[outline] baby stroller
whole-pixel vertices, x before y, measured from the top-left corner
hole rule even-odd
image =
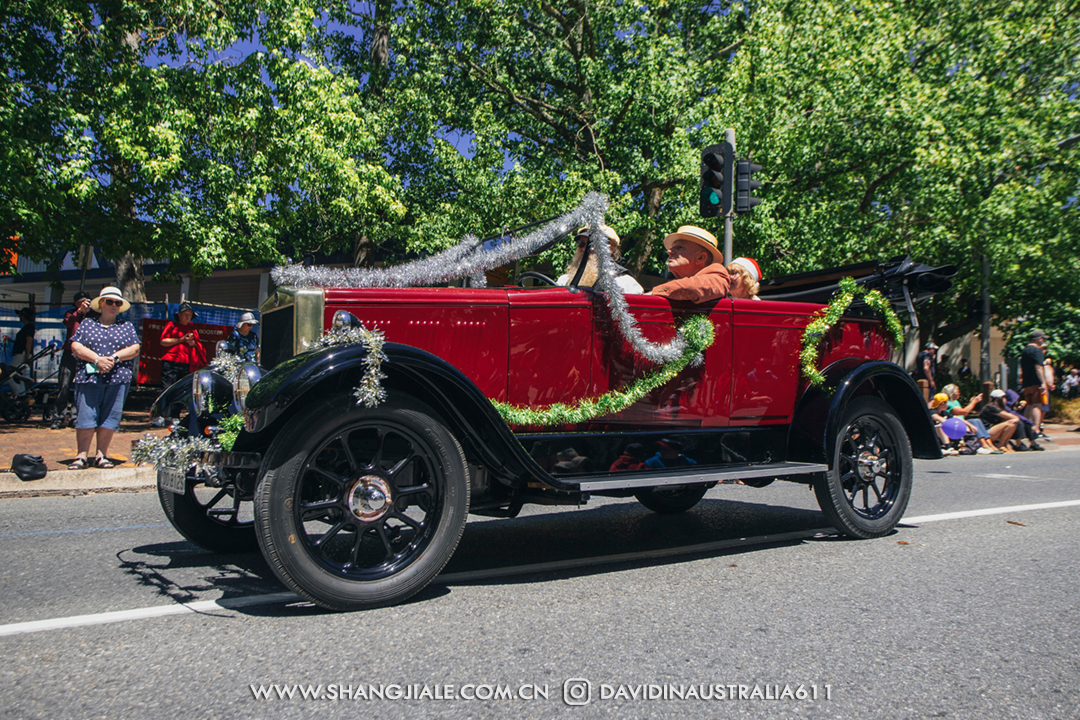
[[[52,343],[17,366],[0,363],[0,416],[10,423],[23,423],[29,419],[32,411],[31,392],[37,388],[41,383],[34,384],[32,379],[22,374],[37,360],[43,357],[54,355],[61,346],[59,343]]]

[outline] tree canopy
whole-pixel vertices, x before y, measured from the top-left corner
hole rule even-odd
[[[972,309],[981,287],[981,257],[989,259],[995,315],[1008,320],[1065,302],[1080,306],[1080,238],[1077,225],[1077,46],[1080,3],[1066,0],[963,0],[772,2],[551,3],[547,0],[378,0],[327,6],[288,0],[253,7],[225,1],[202,10],[164,11],[165,6],[19,2],[5,20],[7,35],[22,39],[0,49],[6,72],[0,131],[6,134],[0,223],[43,249],[87,235],[146,256],[190,257],[201,272],[219,263],[278,257],[292,246],[327,250],[400,240],[412,252],[436,251],[470,232],[485,234],[567,210],[591,189],[612,197],[611,221],[637,267],[656,270],[663,264],[659,238],[684,223],[721,231],[721,222],[697,214],[700,150],[734,127],[739,151],[764,167],[763,203],[735,224],[735,252],[757,258],[766,276],[907,254],[925,262],[959,265],[955,292],[920,311],[939,341],[973,328]],[[228,59],[240,43],[263,47]]]
[[[5,4],[0,51],[4,87],[0,99],[0,220],[3,238],[17,237],[19,252],[57,264],[64,252],[81,243],[99,245],[108,257],[161,258],[202,275],[213,269],[280,258],[288,237],[303,237],[303,247],[339,246],[399,221],[404,213],[400,182],[384,168],[384,122],[364,106],[354,79],[328,60],[334,50],[326,23],[349,18],[346,5],[325,8],[302,0],[277,0],[268,3],[78,2],[74,0],[25,0]]]

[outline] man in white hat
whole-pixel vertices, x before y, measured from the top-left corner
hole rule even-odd
[[[723,254],[718,248],[716,237],[704,229],[693,226],[681,226],[678,231],[667,236],[663,243],[669,254],[667,266],[676,279],[654,287],[650,293],[674,300],[686,300],[696,303],[702,303],[724,297],[728,292],[731,277],[723,263]]]

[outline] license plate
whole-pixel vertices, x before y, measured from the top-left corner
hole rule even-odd
[[[163,466],[158,468],[157,475],[159,487],[163,489],[174,493],[183,495],[186,490],[186,474],[184,470]]]

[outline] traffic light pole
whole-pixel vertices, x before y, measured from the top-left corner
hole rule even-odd
[[[724,232],[723,263],[728,264],[732,261],[733,245],[733,228],[734,212],[724,215]],[[735,142],[735,132],[733,128],[729,128],[725,130],[725,141],[732,147],[732,154],[734,155],[736,147]]]

